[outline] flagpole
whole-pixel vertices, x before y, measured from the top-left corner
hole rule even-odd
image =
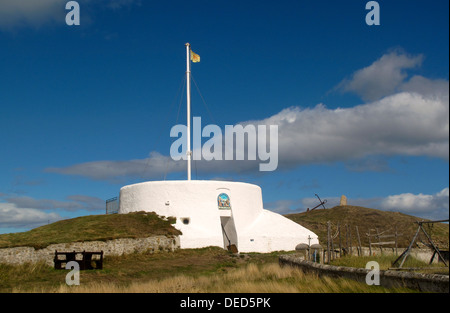
[[[190,93],[190,78],[191,74],[190,67],[190,45],[191,44],[187,43],[185,44],[186,48],[186,56],[187,54],[186,64],[187,68],[186,72],[187,78],[187,153],[187,180],[190,181],[191,179],[191,156],[192,158],[191,144],[190,117],[191,96]]]

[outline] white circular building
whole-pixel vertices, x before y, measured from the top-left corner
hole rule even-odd
[[[268,252],[280,250],[294,250],[298,244],[303,243],[310,245],[318,243],[317,235],[298,224],[280,215],[264,209],[261,190],[259,186],[245,183],[222,181],[191,181],[191,162],[192,156],[190,131],[190,61],[199,62],[201,57],[191,52],[190,44],[186,42],[187,124],[186,139],[187,181],[154,181],[135,184],[122,187],[120,191],[119,206],[119,213],[125,214],[130,212],[143,211],[154,212],[161,216],[176,217],[175,227],[181,231],[180,242],[181,248],[198,248],[210,246],[216,246],[223,247],[235,252]]]
[[[318,243],[318,236],[309,230],[279,214],[263,209],[263,204],[261,188],[256,185],[238,182],[220,181],[188,181],[154,181],[135,184],[122,187],[120,191],[119,208],[119,213],[123,214],[131,212],[142,211],[154,212],[161,216],[171,216],[176,218],[175,227],[181,231],[180,242],[181,248],[198,248],[210,246],[217,246],[230,249],[233,245],[240,252],[266,252],[286,250],[294,250],[298,244],[305,243],[310,245]]]

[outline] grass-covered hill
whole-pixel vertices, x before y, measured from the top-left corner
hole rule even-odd
[[[353,246],[357,245],[356,228],[357,225],[363,247],[368,245],[368,240],[366,235],[371,228],[371,234],[373,234],[377,228],[380,233],[385,232],[384,234],[394,234],[396,226],[398,233],[402,234],[399,238],[398,243],[399,247],[407,247],[414,235],[418,227],[417,221],[423,221],[423,219],[397,212],[390,212],[356,206],[347,205],[349,206],[339,206],[329,209],[318,209],[308,212],[286,215],[286,217],[294,221],[316,233],[319,237],[320,242],[326,244],[327,240],[327,222],[330,221],[332,226],[332,235],[336,235],[337,225],[339,222],[341,229],[341,240],[344,245],[346,241],[346,225],[349,225]],[[435,243],[441,248],[448,248],[449,236],[449,225],[442,223],[436,223],[434,224],[424,224],[425,229]],[[422,241],[428,243],[424,235],[421,232],[420,237]],[[382,238],[382,241],[390,241],[394,238]],[[339,242],[337,236],[333,241],[335,243]]]
[[[0,235],[0,248],[27,246],[38,248],[43,248],[51,244],[100,240],[101,241],[122,238],[139,238],[157,235],[180,235],[180,231],[173,227],[174,218],[163,218],[152,212],[137,212],[128,214],[95,215],[79,217],[60,221],[33,229],[26,232]],[[309,229],[317,234],[321,243],[326,245],[327,239],[327,222],[330,221],[332,225],[332,235],[336,234],[337,224],[341,226],[341,239],[344,246],[346,239],[346,224],[350,227],[353,247],[357,245],[356,232],[357,225],[363,246],[368,246],[367,234],[370,228],[373,234],[375,229],[386,234],[393,234],[396,226],[398,233],[402,234],[399,238],[399,247],[406,247],[410,242],[418,226],[416,221],[424,220],[416,217],[396,212],[389,212],[354,206],[338,206],[331,209],[319,209],[308,212],[285,215],[290,219]],[[437,223],[433,225],[429,224],[424,227],[438,246],[442,248],[448,248],[449,236],[449,224]],[[425,237],[421,234],[420,238],[423,242],[427,242]],[[383,239],[381,241],[391,241],[393,238]],[[338,243],[338,238],[334,238],[334,243]]]
[[[79,217],[60,221],[33,229],[26,232],[7,234],[0,235],[0,248],[4,248],[22,246],[29,246],[37,248],[43,248],[51,244],[88,241],[92,241],[97,240],[102,241],[121,238],[138,238],[149,237],[155,235],[177,235],[182,234],[171,225],[175,222],[175,218],[163,218],[152,212],[137,212],[128,214],[95,215]]]

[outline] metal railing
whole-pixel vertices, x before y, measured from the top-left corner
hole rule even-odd
[[[106,200],[106,214],[117,214],[119,211],[119,201],[118,197],[116,197]]]

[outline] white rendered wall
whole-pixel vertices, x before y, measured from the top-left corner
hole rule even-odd
[[[138,211],[153,211],[159,215],[177,217],[175,227],[183,233],[180,237],[180,248],[197,248],[209,246],[215,246],[224,247],[224,239],[221,225],[220,216],[232,216],[237,237],[237,247],[240,252],[268,252],[280,250],[294,250],[296,245],[300,243],[318,244],[317,235],[296,223],[278,214],[263,209],[261,187],[252,184],[222,181],[154,181],[125,186],[120,191],[120,214]],[[226,193],[231,201],[231,211],[218,209],[217,198],[220,193]],[[183,219],[189,219],[189,224],[184,224]]]

